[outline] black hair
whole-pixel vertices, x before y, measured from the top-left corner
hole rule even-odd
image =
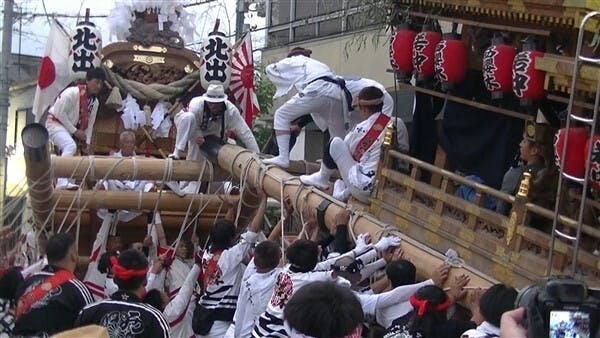
[[[20,267],[11,267],[5,271],[0,279],[0,298],[10,300],[16,301],[15,297],[18,288],[23,280]]]
[[[284,318],[293,329],[305,335],[316,337],[331,338],[344,337],[354,332],[364,321],[364,314],[360,303],[357,298],[350,289],[339,286],[332,282],[313,282],[299,289],[291,298],[284,308]]]
[[[414,284],[416,280],[416,269],[415,265],[411,262],[407,260],[403,259],[398,259],[400,260],[393,261],[387,264],[385,272],[387,277],[390,281],[393,289],[399,286]]]
[[[67,233],[59,233],[49,238],[46,249],[46,253],[49,265],[52,265],[61,261],[65,259],[71,247],[75,244],[75,240],[73,236]]]
[[[479,301],[479,309],[481,314],[487,322],[497,327],[500,327],[500,320],[503,313],[513,309],[515,301],[518,292],[513,288],[503,284],[495,284],[483,293]]]
[[[162,292],[156,289],[150,289],[145,295],[143,301],[145,303],[152,306],[162,312],[164,308],[162,301]]]
[[[359,93],[357,98],[360,100],[372,100],[376,99],[383,98],[384,94],[379,88],[373,86],[364,87]],[[383,107],[383,101],[381,104],[365,107],[372,113],[382,112]]]
[[[111,257],[116,256],[114,257],[118,256],[117,252],[111,251],[113,252],[106,252],[102,253],[98,259],[98,261],[97,268],[100,273],[104,273],[105,274],[109,273],[111,267],[110,258]]]
[[[297,56],[298,55],[302,55],[306,57],[311,57],[312,51],[313,50],[302,48],[304,47],[294,47],[288,52],[287,57]]]
[[[102,81],[106,80],[106,76],[104,71],[102,68],[98,67],[94,68],[92,68],[86,72],[86,80],[98,79]]]
[[[301,239],[296,241],[289,246],[286,251],[286,255],[288,260],[292,267],[300,272],[308,272],[313,270],[318,262],[318,258],[319,253],[318,248],[318,244],[312,241],[304,239]]]
[[[211,244],[210,251],[214,252],[218,250],[226,250],[231,246],[236,235],[236,228],[233,222],[229,220],[225,219],[218,219],[213,225],[210,231],[210,236]]]
[[[145,256],[141,253],[136,250],[129,249],[120,253],[118,257],[118,262],[123,268],[135,270],[141,270],[147,268],[148,262]],[[126,280],[121,280],[116,276],[113,277],[114,283],[118,286],[120,290],[128,291],[132,291],[136,290],[141,286],[142,286],[146,279],[146,275],[136,277]]]
[[[264,269],[273,269],[277,267],[279,263],[281,256],[281,250],[279,246],[275,241],[267,240],[260,243],[255,247],[254,252],[254,263],[257,268]]]
[[[440,287],[433,285],[428,285],[420,288],[414,295],[419,299],[428,301],[427,305],[427,309],[423,316],[419,316],[416,309],[414,310],[408,325],[409,332],[414,336],[420,333],[424,337],[435,337],[435,330],[442,324],[446,322],[445,311],[435,311],[435,307],[445,302],[447,298],[446,293]]]

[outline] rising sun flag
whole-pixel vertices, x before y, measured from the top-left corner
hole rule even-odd
[[[252,128],[254,118],[258,115],[260,111],[254,83],[254,67],[251,38],[250,32],[247,32],[234,47],[234,50],[231,65],[231,79],[229,88],[241,108],[244,119],[250,128]]]

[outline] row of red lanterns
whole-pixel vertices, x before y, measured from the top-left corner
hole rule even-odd
[[[564,167],[563,172],[572,177],[582,179],[585,175],[585,168],[586,158],[590,148],[592,148],[590,163],[589,183],[592,188],[600,191],[600,135],[596,135],[590,140],[588,128],[582,127],[574,127],[569,130],[567,149],[565,155]],[[565,137],[566,129],[564,128],[558,131],[556,135],[554,144],[556,164],[559,168],[565,143]]]
[[[446,90],[462,82],[465,78],[467,66],[467,50],[465,44],[457,38],[456,34],[449,34],[443,38],[441,34],[424,25],[422,32],[416,33],[406,25],[400,27],[394,35],[390,44],[390,57],[392,65],[401,79],[406,80],[414,73],[420,81],[435,76],[442,84],[442,89]],[[536,50],[533,44],[524,44],[523,51],[517,53],[512,46],[495,39],[490,47],[483,54],[483,77],[486,88],[491,93],[493,98],[500,98],[512,90],[516,97],[526,102],[540,100],[544,95],[544,72],[535,69],[535,57],[543,56],[542,52]]]

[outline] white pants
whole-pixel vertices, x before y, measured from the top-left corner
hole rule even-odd
[[[199,160],[202,158],[199,147],[196,141],[197,136],[199,136],[196,123],[195,115],[191,112],[180,111],[175,117],[176,133],[175,148],[180,151],[183,152],[188,145],[188,150],[186,160]]]
[[[71,134],[59,123],[51,121],[47,121],[46,126],[49,133],[50,138],[52,142],[59,150],[60,156],[65,157],[70,157],[74,156],[77,150],[77,146]],[[57,187],[65,186],[69,183],[73,183],[74,180],[66,178],[57,178]]]
[[[289,131],[292,121],[304,115],[312,114],[314,122],[322,131],[329,129],[331,137],[344,137],[346,133],[345,124],[343,113],[343,104],[340,99],[336,99],[323,95],[312,96],[296,94],[286,102],[276,111],[274,119],[274,130]]]
[[[330,154],[336,165],[344,183],[343,189],[348,189],[351,194],[360,201],[367,202],[370,194],[368,191],[365,191],[359,186],[363,184],[358,181],[370,180],[370,178],[364,177],[359,178],[358,175],[362,175],[358,169],[359,162],[355,161],[347,144],[339,136],[332,139],[329,150]],[[334,191],[334,195],[343,194],[341,191]]]

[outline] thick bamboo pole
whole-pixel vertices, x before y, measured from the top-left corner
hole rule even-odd
[[[55,177],[72,177],[76,179],[81,179],[87,174],[88,180],[106,179],[129,180],[162,180],[191,181],[196,181],[204,167],[204,160],[199,161],[173,160],[139,157],[135,159],[129,158],[119,158],[102,156],[70,157],[51,156],[51,163]],[[289,172],[300,174],[311,173],[319,170],[318,164],[301,161],[292,161]],[[213,181],[223,181],[230,175],[218,166],[214,168]],[[210,163],[207,163],[202,180],[209,181],[211,172]],[[170,173],[164,174],[170,168]]]
[[[185,219],[185,212],[170,212],[168,213],[161,213],[162,224],[165,230],[179,230]],[[68,215],[65,209],[59,209],[54,214],[54,224],[59,224],[65,220],[65,224],[70,224],[77,218],[77,210],[72,210]],[[218,214],[210,212],[204,213],[204,211],[198,219],[198,231],[208,231],[213,223]],[[145,215],[142,215],[126,223],[120,223],[119,227],[129,227],[146,229],[147,225],[147,219]],[[95,216],[90,214],[89,208],[81,212],[80,220],[81,224],[91,224]],[[221,218],[227,211],[225,206],[221,213]],[[94,214],[97,210],[91,210]],[[188,222],[191,220],[188,216]]]
[[[161,180],[164,178],[168,181],[173,180],[190,181],[194,181],[198,180],[200,173],[204,170],[202,180],[207,182],[211,177],[211,164],[203,161],[172,160],[140,157],[134,158],[123,158],[92,156],[82,157],[68,157],[52,156],[52,164],[55,177],[73,177],[77,179],[81,179],[88,173],[87,177],[91,180],[104,179],[102,178],[122,180]],[[215,172],[213,176],[213,180],[224,180],[228,174],[219,168],[215,168]]]
[[[234,145],[224,145],[219,149],[216,160],[219,166],[230,171],[234,176],[239,177],[246,171],[246,183],[258,189],[264,190],[266,194],[277,199],[281,199],[281,185],[283,184],[283,197],[289,197],[297,210],[304,204],[306,208],[316,208],[325,199],[332,201],[325,214],[325,222],[328,228],[333,229],[335,225],[334,218],[337,213],[346,208],[352,209],[352,206],[348,206],[330,197],[318,192],[312,188],[300,186],[298,178],[277,167],[267,167],[252,153]],[[406,258],[412,261],[418,269],[419,277],[426,278],[430,277],[435,269],[444,262],[445,258],[442,254],[406,236],[400,234],[403,240],[402,247]],[[355,234],[368,233],[376,240],[382,235],[392,231],[399,233],[393,225],[384,224],[366,213],[357,212],[351,228]],[[469,266],[464,266],[459,268],[452,268],[449,280],[462,274],[466,274],[471,278],[470,286],[481,287],[487,287],[498,281]]]
[[[29,188],[29,198],[33,213],[34,222],[34,226],[39,227],[44,226],[49,215],[52,209],[52,203],[51,203],[53,187],[50,166],[50,156],[48,148],[49,135],[45,127],[37,123],[26,125],[21,134],[24,148],[24,155],[26,166],[26,175]]]
[[[56,204],[56,208],[68,208],[72,205],[72,209],[76,210],[80,208],[98,209],[100,208],[130,210],[153,210],[159,197],[159,192],[146,192],[146,193],[130,191],[93,191],[89,190],[79,191],[57,190],[52,197],[51,205]],[[160,195],[160,210],[177,211],[186,212],[191,202],[190,212],[194,213],[205,206],[203,212],[213,213],[217,212],[224,199],[229,198],[233,203],[237,203],[239,196],[211,195],[188,195],[180,197],[171,192],[163,192]]]

